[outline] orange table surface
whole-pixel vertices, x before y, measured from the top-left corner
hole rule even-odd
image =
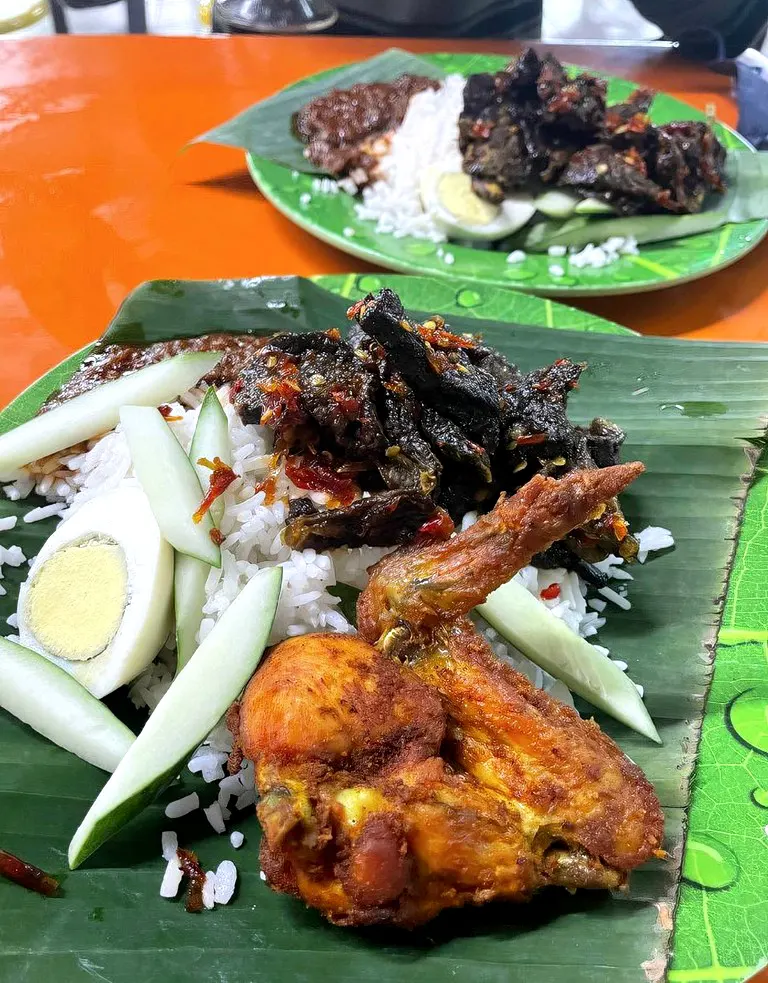
[[[413,50],[477,50],[510,54],[520,48],[515,42],[267,37],[175,38],[144,36],[89,37],[69,36],[0,43],[0,338],[0,406],[63,357],[100,334],[118,304],[139,282],[157,277],[205,278],[341,272],[371,268],[298,230],[263,200],[248,178],[241,152],[226,147],[198,146],[181,152],[187,140],[305,74],[370,56],[395,43]],[[768,257],[768,241],[735,266],[696,283],[643,295],[574,301],[579,305],[642,332],[693,338],[768,340],[768,285],[763,265]],[[736,114],[728,80],[657,48],[579,47],[557,49],[560,57],[662,88],[702,109],[714,102],[719,118],[733,125]]]

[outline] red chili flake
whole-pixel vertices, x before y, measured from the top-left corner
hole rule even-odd
[[[172,415],[172,407],[166,404],[162,404],[157,408],[163,417],[167,422],[171,422],[181,420],[183,416],[177,415]]]
[[[224,537],[220,530],[216,527],[215,527],[210,530],[209,534],[210,538],[215,545],[220,546],[224,539]]]
[[[254,494],[264,491],[265,497],[264,504],[269,505],[274,504],[276,491],[276,475],[270,474],[254,487]]]
[[[218,457],[214,457],[213,462],[201,457],[196,463],[211,470],[211,475],[209,481],[209,487],[199,507],[192,516],[195,523],[199,523],[218,497],[222,494],[237,477],[231,467],[227,465]]]
[[[268,362],[268,367],[275,369],[274,375],[267,381],[256,384],[258,389],[264,395],[261,424],[265,425],[273,420],[277,421],[287,416],[301,417],[301,409],[299,403],[299,396],[301,389],[298,379],[299,368],[285,353],[274,353],[269,356],[274,362]]]
[[[474,338],[461,336],[454,333],[445,328],[445,321],[439,315],[435,315],[423,324],[418,325],[418,330],[423,339],[434,347],[440,349],[473,349],[477,347],[477,343]]]
[[[329,328],[325,333],[328,338],[334,341],[340,341],[341,337],[339,330],[336,328]]]
[[[361,407],[360,401],[340,388],[336,387],[329,391],[329,394],[345,415],[355,417],[359,414]]]
[[[232,384],[230,388],[230,397],[236,396],[242,389],[244,385],[244,381],[242,377],[238,377]]]
[[[346,316],[350,321],[358,317],[362,312],[366,302],[365,297],[352,305],[347,309]]]
[[[59,882],[52,876],[31,864],[24,861],[10,853],[0,849],[0,875],[28,889],[46,896],[52,896],[56,894],[59,888]]]
[[[343,505],[350,504],[356,498],[357,488],[355,482],[313,458],[306,458],[286,457],[285,472],[287,477],[298,487],[303,489],[328,492]]]
[[[540,597],[545,600],[553,600],[559,597],[561,593],[561,586],[557,583],[553,583],[540,591]]]
[[[186,904],[187,911],[193,913],[199,912],[203,910],[202,890],[205,879],[205,873],[200,865],[195,853],[185,849],[177,848],[177,857],[183,873],[189,880]]]
[[[525,446],[543,443],[548,436],[544,432],[526,435],[516,438],[516,446]]]
[[[426,538],[446,540],[451,536],[455,528],[453,521],[448,513],[443,508],[438,508],[434,516],[430,519],[424,522],[418,531],[417,536]]]
[[[491,123],[486,121],[478,120],[472,125],[471,135],[476,138],[487,139],[491,134],[493,127]]]

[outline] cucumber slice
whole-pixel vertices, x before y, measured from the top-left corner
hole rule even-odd
[[[202,618],[202,610],[205,599],[205,585],[210,569],[209,564],[190,556],[179,553],[176,557],[174,581],[177,653],[177,673],[187,663],[197,647],[196,637]],[[200,458],[212,460],[217,457],[226,464],[231,465],[231,452],[227,417],[214,387],[209,387],[202,404],[190,449],[189,456],[204,490],[208,485],[211,473],[209,469],[197,463]],[[221,497],[214,501],[210,509],[211,518],[218,525],[223,517],[224,503]]]
[[[557,190],[552,190],[546,192],[534,199],[534,204],[537,210],[548,217],[555,219],[566,219],[574,213],[579,199],[573,194]]]
[[[214,387],[209,387],[202,403],[190,449],[189,457],[195,468],[201,485],[204,490],[208,489],[211,472],[208,468],[197,463],[200,458],[205,458],[211,461],[216,457],[226,464],[231,466],[231,451],[227,417]],[[212,505],[210,511],[214,523],[218,526],[223,515],[224,505],[222,498],[217,498]]]
[[[0,706],[53,742],[88,762],[108,771],[114,771],[136,738],[134,734],[97,699],[70,675],[44,657],[5,638],[0,638]]]
[[[127,404],[154,406],[167,402],[190,388],[213,368],[221,357],[220,353],[213,352],[181,354],[104,384],[28,421],[0,436],[0,481],[8,481],[17,476],[19,469],[31,462],[113,429],[118,422],[120,408]]]
[[[177,651],[177,673],[185,666],[198,647],[196,638],[202,618],[202,609],[205,602],[205,585],[211,568],[209,564],[188,555],[177,553],[175,558],[174,579],[174,595]]]
[[[548,611],[546,607],[524,588],[511,580],[492,593],[476,610],[493,628],[533,662],[567,685],[571,690],[637,732],[659,744],[661,740],[650,716],[633,683],[615,664]]]
[[[74,869],[154,799],[157,793],[173,778],[194,750],[218,722],[243,689],[263,654],[277,607],[282,577],[282,568],[274,567],[260,571],[234,600],[163,697],[142,731],[98,796],[71,841],[68,855],[70,867]]]
[[[616,214],[615,210],[609,203],[599,199],[593,198],[586,198],[578,202],[574,209],[574,214],[581,215],[609,215]]]
[[[153,407],[125,406],[120,411],[120,421],[127,439],[134,471],[147,497],[162,535],[177,551],[194,556],[218,568],[221,564],[220,548],[210,537],[214,527],[209,511],[196,523],[192,517],[199,507],[204,494],[195,470],[180,444],[158,410]]]

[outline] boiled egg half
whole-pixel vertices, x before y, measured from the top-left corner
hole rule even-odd
[[[438,228],[449,238],[476,241],[494,241],[508,236],[526,224],[537,211],[531,195],[521,195],[505,199],[501,205],[494,205],[479,197],[473,190],[470,176],[462,172],[446,172],[433,165],[425,170],[420,181],[420,195],[423,207]]]
[[[61,523],[43,546],[31,566],[29,576],[20,589],[17,616],[21,643],[50,659],[80,681],[95,696],[101,698],[136,677],[154,659],[168,635],[171,625],[174,550],[162,537],[144,493],[139,486],[125,485],[91,499]]]

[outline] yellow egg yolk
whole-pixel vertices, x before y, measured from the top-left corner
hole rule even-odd
[[[441,176],[438,185],[438,196],[442,204],[461,222],[470,225],[487,225],[499,214],[499,207],[483,200],[473,191],[470,176],[464,173],[446,173]]]
[[[72,661],[85,661],[93,658],[105,650],[118,630],[128,600],[128,576],[123,549],[112,539],[94,538],[60,548],[43,564],[29,588],[25,603],[25,616],[30,630],[42,647],[53,655]]]

